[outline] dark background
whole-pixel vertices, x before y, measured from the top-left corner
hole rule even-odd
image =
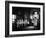
[[[16,20],[12,25],[12,31],[19,31],[32,30],[40,30],[40,8],[35,8],[23,7],[12,7],[12,14],[17,15],[17,19],[14,20]],[[29,17],[31,13],[33,16],[34,12],[38,12],[39,16],[38,22],[37,26],[34,26],[30,19]],[[23,19],[24,21],[24,14],[26,14],[28,18],[27,19],[29,20],[30,24],[26,24],[26,25],[25,27],[23,23],[23,27],[21,24],[17,29],[17,24],[16,23],[18,19]],[[27,27],[29,26],[33,26],[36,28],[30,29],[25,29],[23,28]]]

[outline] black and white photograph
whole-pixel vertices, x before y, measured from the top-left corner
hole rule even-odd
[[[33,30],[40,30],[40,8],[36,8],[24,7],[12,7],[12,31],[20,31]]]
[[[6,2],[5,7],[6,14],[4,15],[6,15],[5,18],[6,19],[5,30],[6,34],[5,32],[6,36],[5,34],[6,37],[13,36],[20,36],[33,35],[44,35],[44,3],[33,3],[29,2],[31,3],[27,2],[12,2],[6,1],[5,4]]]

